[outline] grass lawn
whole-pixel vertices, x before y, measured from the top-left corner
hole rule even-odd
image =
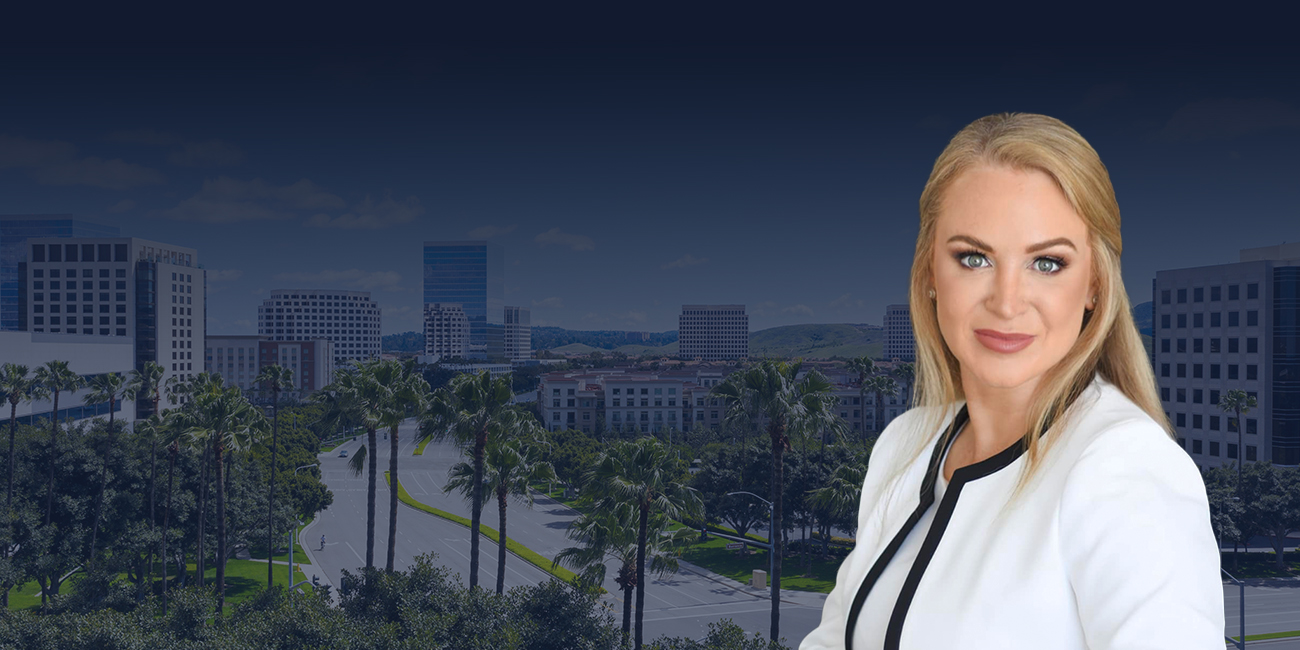
[[[299,528],[297,532],[299,541],[294,543],[294,562],[300,564],[310,564],[301,544],[302,540],[301,535],[303,529],[314,519],[309,516]],[[249,548],[251,559],[266,561],[266,553],[264,549],[256,546]],[[276,553],[272,560],[289,562],[289,555],[287,551]],[[287,532],[284,537],[287,541]]]
[[[236,560],[229,560],[226,565],[226,612],[229,613],[230,607],[241,602],[266,586],[266,562]],[[39,587],[35,580],[16,587],[10,592],[10,610],[18,610],[40,605]],[[276,565],[274,579],[276,584],[288,586],[287,566]],[[80,573],[69,578],[60,588],[60,593],[67,593],[79,578]],[[216,578],[216,567],[210,567],[205,570],[206,585]],[[294,583],[307,579],[303,572],[295,569]],[[193,579],[195,568],[194,563],[189,563],[187,569]],[[303,565],[310,572],[310,565]],[[169,580],[175,580],[175,576],[169,576]]]
[[[414,456],[418,456],[422,455],[425,448],[432,440],[432,436],[426,436],[418,443],[413,453]]]
[[[746,555],[737,555],[737,551],[725,549],[728,539],[712,536],[708,542],[694,544],[684,551],[682,558],[688,562],[741,582],[748,583],[754,569],[769,570],[769,556],[766,550],[750,548]],[[813,557],[811,575],[803,576],[803,559],[795,556],[786,558],[782,565],[782,588],[823,593],[829,593],[833,588],[836,574],[842,561],[842,557],[833,556],[826,562]]]

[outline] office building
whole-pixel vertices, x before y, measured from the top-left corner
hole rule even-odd
[[[77,335],[131,341],[134,347],[134,367],[141,368],[146,361],[155,361],[164,368],[164,381],[176,375],[186,380],[203,369],[205,322],[205,271],[199,267],[196,250],[137,238],[34,238],[28,240],[28,292],[30,299],[27,328],[34,333]],[[152,410],[151,402],[137,401],[137,417],[146,417]],[[173,405],[164,396],[159,406],[167,408]]]
[[[749,356],[749,324],[744,305],[683,305],[679,320],[678,338],[679,342],[679,356],[688,359],[698,359],[707,361],[744,359]]]
[[[470,326],[467,354],[469,359],[499,361],[506,360],[505,338],[504,267],[504,255],[502,246],[484,241],[425,241],[423,252],[424,304],[461,304]]]
[[[222,376],[225,385],[239,387],[252,397],[263,401],[272,399],[272,393],[255,381],[262,369],[271,365],[279,365],[293,371],[293,386],[281,390],[280,398],[303,399],[331,382],[333,377],[333,341],[321,338],[304,341],[273,341],[257,335],[208,336],[205,354],[205,368],[207,372]]]
[[[371,300],[370,292],[327,289],[279,289],[273,291],[258,309],[258,333],[265,339],[275,341],[310,341],[316,339],[331,340],[334,368],[347,363],[377,359],[381,351],[381,308]]]
[[[0,348],[3,352],[3,362],[27,366],[31,378],[37,369],[52,360],[66,361],[71,371],[87,381],[100,374],[114,373],[128,377],[134,365],[134,342],[128,337],[105,337],[94,335],[15,331],[0,333]],[[73,392],[60,394],[58,420],[78,420],[94,417],[108,418],[111,407],[108,402],[86,404],[85,398],[91,391],[87,387]],[[20,424],[30,425],[40,420],[48,422],[53,414],[52,398],[21,403],[17,405],[16,418]],[[137,418],[135,404],[117,402],[114,418],[127,424]],[[0,429],[7,430],[11,413],[10,403],[4,402],[0,411]]]
[[[505,342],[506,358],[512,362],[531,358],[531,318],[529,309],[520,307],[506,306],[504,315],[505,327]]]
[[[456,358],[467,359],[467,347],[470,327],[468,319],[459,303],[425,303],[424,308],[425,354],[444,360]]]
[[[1242,250],[1236,263],[1158,271],[1153,282],[1153,314],[1152,361],[1166,413],[1176,430],[1178,441],[1202,469],[1230,463],[1265,461],[1284,466],[1300,466],[1300,242]],[[1219,408],[1220,397],[1234,388],[1256,398],[1257,406],[1242,415],[1241,451],[1233,414]]]
[[[109,237],[116,237],[120,235],[118,227],[71,215],[34,214],[30,215],[0,215],[0,331],[20,331],[26,329],[28,308],[27,279],[27,241],[32,238]]]
[[[885,359],[895,359],[912,363],[916,362],[914,333],[910,316],[910,307],[906,304],[887,305],[884,320],[885,339],[883,349],[883,355]]]

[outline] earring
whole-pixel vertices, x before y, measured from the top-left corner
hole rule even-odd
[[[935,291],[932,287],[928,292],[928,296],[930,299],[934,299],[936,294],[935,295]]]

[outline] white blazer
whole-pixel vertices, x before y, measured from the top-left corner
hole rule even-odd
[[[870,460],[861,498],[857,544],[839,568],[834,588],[825,601],[820,625],[801,641],[800,649],[866,650],[853,635],[866,598],[887,599],[872,606],[892,609],[887,630],[872,629],[867,636],[883,640],[886,650],[984,649],[1217,650],[1224,649],[1224,604],[1219,551],[1211,526],[1206,489],[1194,461],[1151,417],[1098,373],[1076,402],[1075,426],[1064,431],[1015,509],[1008,509],[994,526],[994,518],[1010,496],[1025,460],[1020,441],[991,458],[956,470],[937,505],[934,501],[935,485],[946,450],[968,417],[964,400],[948,408],[939,431],[920,432],[921,409],[912,409],[893,420],[879,436]],[[898,497],[885,507],[881,484],[895,454],[917,436],[925,436],[931,453],[922,453],[900,478]],[[924,539],[896,593],[871,592],[872,586],[905,541],[914,545]],[[934,507],[927,530],[915,525]]]

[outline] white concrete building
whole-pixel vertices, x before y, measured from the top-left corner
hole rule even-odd
[[[743,359],[749,356],[749,324],[744,305],[683,305],[679,320],[679,356],[686,359],[717,360]]]
[[[887,305],[884,320],[885,339],[883,349],[883,355],[885,359],[896,359],[907,362],[915,362],[915,342],[909,305],[904,304]]]
[[[302,399],[331,382],[333,375],[333,343],[326,339],[314,339],[310,341],[272,341],[257,335],[239,336],[210,336],[205,354],[205,370],[222,376],[225,384],[239,387],[257,399],[269,399],[270,395],[254,380],[263,367],[278,364],[293,371],[295,385],[281,392],[281,398]]]
[[[468,345],[470,329],[469,321],[463,309],[463,305],[458,303],[425,303],[424,310],[425,355],[445,359],[457,358],[468,359]]]
[[[273,291],[258,309],[258,333],[270,341],[308,341],[321,338],[333,341],[334,367],[348,363],[379,358],[381,350],[381,309],[371,299],[369,292],[322,289],[281,289]]]
[[[130,338],[124,337],[58,333],[60,334],[14,331],[0,331],[0,362],[27,366],[31,378],[38,368],[52,360],[67,361],[70,370],[87,380],[98,374],[115,373],[127,376],[134,365],[134,344]],[[83,389],[59,396],[59,419],[79,420],[92,417],[108,417],[109,403],[85,404],[85,397],[90,391]],[[22,424],[32,424],[33,420],[48,419],[51,415],[53,407],[51,399],[19,403],[15,418]],[[118,402],[115,419],[129,423],[137,418],[134,403],[123,404]],[[6,401],[0,405],[0,428],[8,427],[12,406]]]
[[[196,250],[138,238],[106,238],[35,238],[28,240],[27,276],[29,304],[27,329],[34,334],[76,335],[127,341],[134,345],[134,367],[141,367],[147,361],[155,361],[165,369],[164,381],[175,375],[186,379],[202,371],[205,327],[205,271],[199,267]],[[146,417],[153,405],[139,400],[135,417]],[[164,396],[159,406],[164,409],[172,406]]]

